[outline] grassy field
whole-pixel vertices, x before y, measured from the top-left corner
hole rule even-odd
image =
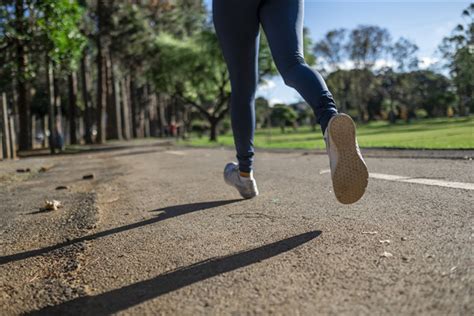
[[[428,149],[474,149],[474,116],[466,118],[449,118],[420,120],[409,124],[404,123],[390,124],[386,122],[374,122],[358,126],[358,140],[361,147],[368,148],[372,147],[383,148],[405,148]],[[255,146],[259,148],[311,149],[316,148],[325,148],[320,129],[315,132],[311,131],[310,127],[302,127],[295,131],[288,129],[284,134],[277,128],[256,130]],[[233,146],[232,134],[220,135],[217,143],[208,141],[206,136],[199,138],[194,136],[187,140],[179,143],[193,146]]]

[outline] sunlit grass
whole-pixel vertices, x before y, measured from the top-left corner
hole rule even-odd
[[[474,149],[474,116],[466,118],[444,118],[419,120],[409,124],[405,123],[390,124],[386,122],[375,122],[358,126],[357,133],[360,146],[367,148],[373,147],[382,148],[406,148],[429,149]],[[277,128],[257,130],[255,136],[255,147],[260,148],[302,149],[325,148],[320,128],[313,132],[310,127],[299,127],[296,131],[289,128],[283,133]],[[209,142],[206,136],[199,138],[195,135],[188,140],[179,143],[194,146],[233,146],[232,134],[219,135],[218,142]]]

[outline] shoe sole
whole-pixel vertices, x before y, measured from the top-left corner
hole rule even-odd
[[[331,139],[331,146],[334,146],[337,152],[338,158],[337,164],[332,179],[334,192],[338,201],[344,204],[351,204],[356,202],[364,195],[368,182],[368,171],[366,165],[357,152],[356,147],[356,131],[354,122],[348,115],[340,114],[333,118],[328,126],[329,136]]]

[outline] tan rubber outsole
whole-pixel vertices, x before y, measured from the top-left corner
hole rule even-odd
[[[358,154],[356,150],[356,133],[355,124],[349,116],[344,114],[339,114],[330,121],[328,128],[329,136],[331,139],[331,146],[334,146],[338,155],[338,161],[332,178],[334,191],[338,201],[344,204],[351,204],[356,202],[364,195],[368,182],[369,173],[364,162]]]

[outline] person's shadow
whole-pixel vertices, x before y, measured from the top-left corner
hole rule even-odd
[[[36,256],[42,255],[49,252],[68,246],[85,241],[95,240],[96,239],[114,234],[133,229],[156,223],[163,220],[183,215],[189,213],[217,207],[241,201],[244,201],[241,199],[233,199],[231,200],[222,200],[178,205],[161,208],[151,211],[152,212],[160,212],[159,214],[152,218],[142,221],[118,227],[73,239],[57,244],[38,249],[30,250],[10,255],[0,257],[0,265],[15,261],[21,260]]]
[[[185,267],[172,271],[167,272],[154,278],[142,281],[103,293],[92,296],[88,296],[82,297],[65,302],[55,306],[48,307],[29,313],[32,315],[52,315],[59,314],[63,315],[67,314],[82,315],[96,315],[113,314],[144,302],[161,296],[197,282],[250,265],[275,256],[293,249],[319,236],[321,231],[311,231],[252,249],[228,255],[223,257],[213,258]]]

